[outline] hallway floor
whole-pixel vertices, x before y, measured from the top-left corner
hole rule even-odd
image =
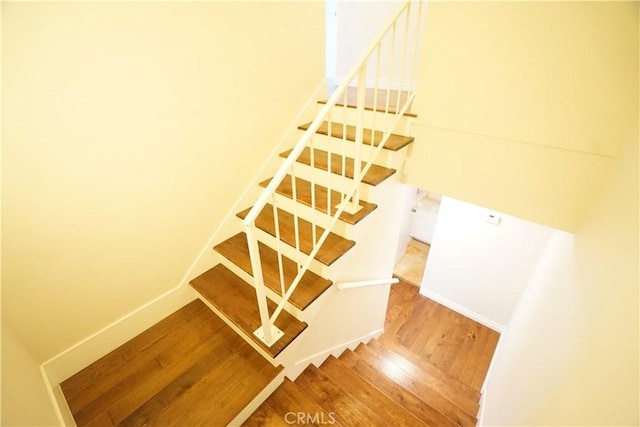
[[[422,361],[434,366],[454,380],[464,383],[479,392],[484,381],[500,335],[501,334],[421,295],[418,288],[402,280],[399,284],[392,285],[385,324],[385,331],[378,341],[410,361]]]
[[[394,268],[394,275],[415,286],[421,287],[422,281],[430,248],[430,245],[411,238],[404,254]]]

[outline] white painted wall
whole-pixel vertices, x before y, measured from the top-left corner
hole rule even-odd
[[[417,186],[574,233],[591,207],[621,142],[638,117],[632,108],[638,97],[638,27],[639,1],[580,1],[572,2],[517,1],[442,1],[429,3],[421,60],[418,90],[412,110],[418,115],[413,131],[416,141],[407,165],[407,183]]]
[[[421,293],[497,330],[501,330],[506,326],[527,283],[548,241],[552,230],[544,226],[503,214],[498,225],[487,223],[486,218],[490,210],[448,197],[443,197],[421,288]]]
[[[2,3],[3,72],[2,233],[2,323],[6,322],[39,362],[45,360],[179,284],[187,270],[311,93],[323,81],[324,5],[320,3],[262,2],[142,3]]]
[[[321,2],[145,2],[72,2],[52,3],[2,2],[2,325],[7,324],[35,362],[21,365],[23,374],[36,379],[38,364],[70,348],[74,359],[87,361],[94,332],[102,335],[96,340],[112,345],[164,310],[144,310],[133,327],[118,327],[117,337],[102,330],[178,286],[193,262],[254,176],[287,127],[323,78],[324,6]],[[39,407],[14,406],[13,392],[39,384],[3,374],[2,409],[28,422]],[[48,364],[54,374],[68,372],[69,362]],[[2,346],[3,359],[11,348]]]
[[[617,160],[612,177],[586,221],[575,235],[555,232],[531,279],[505,334],[501,338],[485,386],[480,425],[493,426],[534,425],[636,425],[640,424],[639,365],[639,280],[638,135],[622,147],[622,156]]]
[[[417,196],[417,189],[405,184],[398,184],[397,197],[399,216],[399,235],[394,265],[397,264],[405,253],[408,244],[411,238],[411,233],[414,214],[412,211],[416,204]]]
[[[355,64],[364,51],[387,23],[393,14],[401,5],[403,1],[353,1],[337,0],[337,69],[338,83],[340,83],[340,78],[345,76]]]

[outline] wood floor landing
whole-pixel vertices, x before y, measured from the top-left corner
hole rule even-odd
[[[78,426],[92,425],[103,426],[169,425],[196,426],[227,425],[282,369],[274,367],[245,342],[199,300],[195,300],[118,348],[63,382],[61,387]]]
[[[475,426],[479,406],[480,390],[497,343],[498,333],[420,295],[417,287],[402,281],[391,289],[384,334],[378,339],[346,351],[338,358],[331,356],[319,367],[311,365],[294,381],[287,379],[245,422],[244,426],[278,426],[308,424],[387,426]],[[297,419],[298,414],[303,414],[302,420]]]

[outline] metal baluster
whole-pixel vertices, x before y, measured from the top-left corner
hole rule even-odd
[[[300,247],[299,224],[299,220],[297,202],[297,186],[295,173],[294,168],[295,162],[291,166],[292,193],[293,204],[294,224],[294,231],[295,247],[298,253],[300,253]],[[300,271],[301,265],[296,258],[298,270]]]
[[[311,173],[311,206],[312,210],[311,215],[312,237],[313,245],[315,245],[316,240],[316,195],[315,172],[315,157],[314,142],[314,137],[311,137],[309,144],[310,153]]]
[[[273,209],[274,223],[276,235],[276,249],[278,260],[278,265],[280,281],[281,295],[284,296],[286,290],[285,287],[285,280],[283,270],[283,258],[281,246],[281,237],[278,211],[276,195],[274,192],[272,195],[272,205]]]
[[[385,109],[385,113],[389,113],[391,90],[393,71],[393,64],[395,56],[395,50],[396,28],[396,22],[394,22],[392,31],[392,35],[391,46],[390,45],[391,52],[389,64],[389,68],[388,83],[386,97]]]
[[[266,344],[270,346],[275,341],[272,333],[272,326],[269,315],[263,275],[261,266],[259,249],[257,239],[254,235],[255,225],[255,220],[251,224],[245,227],[252,268],[257,300],[262,327],[262,331]]]
[[[404,81],[403,83],[405,68],[406,54],[408,47],[409,20],[410,16],[410,8],[407,8],[406,12],[405,29],[404,40],[404,44],[402,48],[400,80],[397,94],[396,107],[396,114],[398,114],[401,108],[401,103],[402,89],[404,86]]]

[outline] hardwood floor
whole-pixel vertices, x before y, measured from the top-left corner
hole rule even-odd
[[[248,426],[273,426],[297,424],[316,424],[329,420],[332,424],[345,426],[360,425],[385,426],[405,425],[450,426],[472,426],[477,424],[476,416],[479,408],[480,390],[499,337],[497,333],[420,295],[418,287],[402,281],[391,289],[384,334],[379,338],[359,346],[353,351],[347,350],[338,358],[331,356],[319,367],[311,365],[294,381],[286,380],[243,425]],[[294,416],[303,416],[298,421]]]
[[[77,425],[115,426],[152,425],[227,425],[241,409],[282,370],[274,367],[246,343],[199,300],[195,300],[173,314],[63,382],[61,386]]]
[[[419,288],[402,282],[392,288],[385,324],[385,333],[377,340],[383,345],[418,363],[425,362],[436,367],[450,377],[470,387],[479,392],[485,377],[499,337],[498,333],[419,294]]]
[[[287,414],[305,414],[304,424],[324,422],[343,426],[362,425],[387,426],[394,425],[475,426],[481,387],[498,339],[497,333],[420,295],[415,286],[402,281],[391,289],[384,334],[375,340],[343,353],[339,358],[329,357],[319,368],[311,365],[294,381],[286,380],[244,424],[248,426],[271,426],[296,424],[298,420]],[[78,425],[122,426],[145,425],[225,425],[265,386],[280,372],[250,347],[198,299],[183,308],[60,384]]]

